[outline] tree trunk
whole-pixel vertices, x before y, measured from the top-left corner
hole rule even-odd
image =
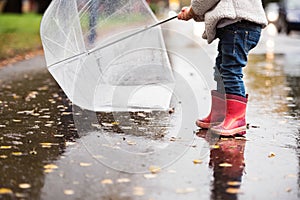
[[[7,0],[5,5],[4,8],[3,12],[6,13],[22,13],[22,0]]]
[[[37,0],[38,6],[38,12],[39,14],[43,14],[46,10],[51,2],[51,0]]]

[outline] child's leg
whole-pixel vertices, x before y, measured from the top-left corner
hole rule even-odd
[[[226,94],[232,94],[245,97],[245,88],[243,80],[243,73],[242,68],[246,66],[247,62],[247,57],[250,50],[256,46],[260,37],[260,32],[261,30],[259,26],[253,26],[253,27],[239,23],[236,23],[217,30],[217,37],[220,39],[218,48],[219,54],[216,60],[216,61],[221,60],[221,62],[219,65],[219,71],[225,88]],[[215,80],[219,78],[215,76]],[[222,58],[218,58],[219,56]]]
[[[245,88],[243,80],[243,74],[242,69],[247,63],[247,58],[249,51],[257,45],[260,37],[261,28],[257,25],[244,22],[236,23],[217,30],[217,35],[220,40],[218,49],[222,61],[218,68],[224,85],[226,94],[226,113],[224,121],[220,125],[212,127],[211,130],[222,135],[234,135],[246,129],[246,123],[245,116],[247,100],[247,96],[245,93]]]

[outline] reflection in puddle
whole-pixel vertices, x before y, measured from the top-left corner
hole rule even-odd
[[[245,166],[244,155],[245,146],[246,142],[246,138],[242,137],[220,137],[211,133],[210,131],[204,130],[200,130],[196,135],[205,139],[209,143],[210,147],[210,157],[209,166],[213,171],[213,180],[211,184],[211,199],[238,199],[238,194],[243,193],[240,189],[242,182],[242,178],[244,171]]]

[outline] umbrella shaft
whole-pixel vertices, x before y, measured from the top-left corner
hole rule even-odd
[[[125,40],[131,37],[146,31],[157,26],[172,20],[178,17],[176,16],[174,16],[169,18],[152,25],[140,30],[126,36],[109,43],[108,43],[103,46],[93,49],[92,50],[88,52],[88,54],[92,53],[98,50],[103,49],[107,47],[117,43],[121,41]]]

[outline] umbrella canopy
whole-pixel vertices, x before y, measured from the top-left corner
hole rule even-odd
[[[157,23],[156,18],[145,1],[139,0],[53,0],[43,17],[41,24],[41,37],[48,69],[58,83],[72,102],[78,106],[92,111],[127,110],[131,108],[144,109],[168,109],[173,91],[174,80],[162,34],[162,29],[158,26],[127,38],[125,37],[141,30],[150,25]]]

